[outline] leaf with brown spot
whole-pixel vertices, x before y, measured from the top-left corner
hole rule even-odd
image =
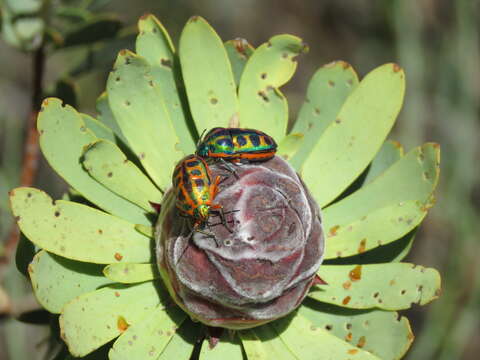
[[[378,357],[368,352],[356,348],[344,340],[344,337],[340,338],[329,331],[325,330],[325,326],[313,326],[314,324],[302,314],[297,313],[289,315],[279,320],[275,321],[270,325],[276,330],[277,334],[293,355],[295,359],[310,360],[319,360],[319,354],[318,345],[320,344],[326,349],[328,349],[328,357],[331,359],[345,359],[345,355],[348,351],[355,350],[357,351],[355,358],[361,360],[380,360]]]
[[[395,310],[408,309],[414,303],[425,304],[437,298],[437,292],[440,287],[440,276],[435,269],[417,266],[407,263],[387,263],[383,264],[351,265],[322,265],[317,273],[330,285],[320,288],[315,286],[308,296],[320,301],[356,309],[363,309],[376,308],[388,310]],[[346,289],[338,279],[348,278],[352,280],[351,288]],[[402,290],[406,290],[404,294],[400,295]],[[392,279],[396,282],[391,285]]]
[[[311,79],[307,90],[306,99],[300,110],[298,117],[291,132],[304,134],[305,138],[304,144],[291,161],[292,165],[298,170],[312,150],[320,137],[329,124],[336,119],[338,112],[348,96],[355,88],[358,84],[358,77],[354,70],[348,63],[341,61],[338,61],[325,65],[318,69]],[[335,81],[336,86],[332,87],[328,85],[328,81]]]
[[[78,357],[86,355],[126,331],[126,325],[133,326],[152,312],[161,302],[157,288],[151,281],[136,285],[128,286],[111,285],[89,293],[78,296],[65,306],[60,317],[60,326],[64,334],[64,339],[67,344],[71,354]],[[96,335],[94,341],[90,337],[91,333]]]
[[[186,314],[179,307],[171,307],[166,309],[162,306],[158,306],[145,317],[137,323],[128,327],[119,339],[116,340],[109,352],[109,359],[114,360],[124,360],[153,358],[155,359],[159,356],[170,341],[175,333],[169,330],[180,327],[186,318]]]
[[[328,325],[330,329],[330,333],[340,339],[347,342],[361,350],[365,350],[377,356],[383,360],[396,360],[402,358],[412,343],[412,339],[408,337],[411,331],[407,318],[399,316],[396,312],[392,312],[377,310],[357,310],[341,308],[333,305],[317,302],[312,299],[307,299],[299,309],[299,313],[309,319],[316,327],[323,328]]]

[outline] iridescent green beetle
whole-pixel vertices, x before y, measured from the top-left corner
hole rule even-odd
[[[215,213],[219,215],[223,224],[230,232],[231,230],[226,223],[223,209],[221,205],[212,203],[218,191],[218,185],[220,182],[220,175],[213,179],[211,172],[206,161],[197,155],[191,154],[182,159],[175,167],[172,177],[173,188],[176,196],[176,206],[180,213],[186,216],[193,217],[195,220],[192,231],[203,232],[199,229],[203,224],[208,224],[208,220],[211,214]],[[207,236],[212,234],[205,233]]]
[[[270,159],[276,154],[277,145],[274,139],[268,135],[258,130],[253,129],[227,128],[216,127],[210,130],[199,142],[197,146],[196,154],[201,157],[205,158],[222,159],[236,162],[243,161],[251,162],[254,161],[265,161]]]

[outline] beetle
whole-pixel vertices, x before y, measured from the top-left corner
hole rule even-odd
[[[271,159],[275,154],[277,149],[277,145],[274,139],[265,133],[254,129],[228,128],[217,127],[210,130],[204,137],[200,139],[197,145],[196,155],[205,158],[225,160],[236,162],[242,162],[265,161]]]
[[[206,161],[202,158],[192,153],[179,161],[174,170],[172,177],[173,188],[176,196],[176,207],[184,216],[191,217],[195,219],[192,231],[203,232],[199,229],[202,225],[207,224],[209,218],[212,213],[216,213],[220,216],[222,223],[229,231],[233,231],[226,224],[223,208],[220,204],[212,203],[218,191],[218,186],[220,182],[220,175],[212,180],[212,174]],[[211,236],[213,234],[203,233],[207,235]]]

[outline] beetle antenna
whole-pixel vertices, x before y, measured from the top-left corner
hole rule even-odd
[[[197,142],[196,147],[198,147],[201,142],[203,138],[203,136],[205,133],[207,129],[205,128],[202,132]]]

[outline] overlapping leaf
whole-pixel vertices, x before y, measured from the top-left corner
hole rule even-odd
[[[193,344],[198,340],[199,332],[199,326],[190,321],[185,321],[182,325],[173,336],[171,340],[167,345],[164,350],[158,358],[158,360],[183,359],[188,359],[191,355],[193,348]]]
[[[323,328],[317,327],[310,321],[300,314],[292,314],[274,322],[271,325],[296,359],[315,360],[345,360],[353,358],[358,359],[379,360],[379,358],[338,338]]]
[[[74,202],[59,200],[54,202],[46,193],[37,189],[24,187],[15,189],[10,192],[10,200],[13,213],[21,230],[33,243],[50,252],[71,259],[88,262],[106,264],[120,262],[149,262],[151,258],[150,239],[136,231],[134,225],[124,220],[84,205]]]
[[[137,283],[146,281],[151,280],[158,277],[155,264],[145,264],[123,263],[118,263],[116,264],[111,264],[105,267],[103,270],[105,277],[113,281],[126,284],[133,283]]]
[[[176,133],[180,141],[178,146],[186,155],[194,151],[194,145],[190,129],[193,125],[188,117],[187,105],[184,91],[182,87],[177,86],[177,80],[180,80],[180,69],[175,54],[175,49],[167,31],[155,16],[147,14],[141,17],[138,24],[139,32],[136,42],[136,50],[138,54],[146,59],[150,65],[152,69],[151,75],[156,81],[159,87],[168,113]]]
[[[359,348],[366,350],[384,360],[396,360],[401,358],[406,352],[410,346],[414,338],[407,318],[401,317],[395,312],[375,310],[355,310],[342,308],[327,304],[320,303],[308,298],[299,309],[299,313],[306,317],[317,327],[323,328],[339,338]]]
[[[222,360],[227,358],[233,360],[243,360],[242,349],[240,345],[240,339],[234,334],[233,338],[228,336],[228,335],[225,331],[224,334],[218,343],[212,349],[209,345],[205,340],[201,349],[200,356],[200,360]]]
[[[179,54],[183,77],[188,97],[189,106],[199,134],[205,129],[208,130],[217,126],[227,127],[229,123],[238,116],[238,103],[236,93],[236,88],[231,66],[223,43],[215,31],[203,18],[195,16],[188,21],[181,35],[179,47]]]
[[[93,291],[100,287],[113,282],[102,275],[102,266],[95,264],[79,262],[51,254],[42,249],[34,258],[28,269],[34,292],[37,299],[44,308],[53,313],[59,313],[65,304],[76,297],[85,293]]]
[[[301,168],[301,173],[304,179],[318,203],[322,208],[333,200],[354,181],[369,164],[383,143],[394,122],[403,102],[405,86],[404,72],[395,64],[386,64],[370,72],[353,91],[344,103],[334,121],[326,128],[310,154],[304,162]],[[322,176],[318,176],[320,169]]]
[[[278,145],[277,151],[277,155],[282,157],[286,160],[291,159],[298,151],[306,146],[304,143],[304,135],[300,133],[291,133],[283,138],[281,142]]]
[[[391,242],[403,236],[412,230],[422,221],[431,205],[431,195],[438,181],[439,172],[438,168],[439,156],[438,147],[434,144],[427,144],[421,147],[416,148],[385,170],[383,168],[396,159],[397,152],[387,145],[384,155],[372,164],[376,164],[373,170],[378,172],[368,184],[353,194],[325,209],[324,214],[324,222],[327,233],[327,247],[326,258],[342,257],[354,255]]]
[[[232,69],[236,85],[239,86],[241,77],[247,61],[254,51],[253,45],[249,44],[247,40],[240,38],[235,39],[227,41],[224,45],[231,64]]]
[[[98,119],[104,124],[119,138],[127,145],[127,142],[121,131],[121,130],[110,108],[107,92],[103,92],[98,98],[96,102],[96,108],[98,115]]]
[[[358,84],[358,77],[354,70],[348,63],[342,61],[338,61],[323,66],[314,74],[308,86],[306,97],[300,111],[297,119],[292,129],[292,133],[299,133],[304,135],[304,144],[296,155],[292,158],[291,163],[296,169],[300,169],[303,163],[313,149],[321,135],[325,130],[336,118],[342,106],[346,99]]]
[[[322,265],[318,272],[319,276],[329,284],[318,287],[309,293],[310,297],[320,301],[349,308],[360,309],[378,308],[388,310],[398,310],[407,309],[414,303],[425,305],[439,296],[440,288],[440,276],[436,270],[407,263],[388,263],[384,264],[354,265]]]
[[[130,326],[114,344],[109,353],[110,360],[155,359],[161,354],[172,339],[176,332],[187,316],[179,307],[171,307],[166,309],[160,305],[148,314],[140,321],[132,326]]]
[[[88,129],[80,114],[69,106],[63,106],[59,99],[49,98],[43,102],[42,109],[38,119],[37,127],[40,134],[40,145],[43,154],[53,169],[88,200],[109,212],[135,223],[148,224],[149,222],[143,210],[137,206],[115,194],[91,178],[81,165],[80,159],[86,146],[97,140],[96,136]]]
[[[101,122],[90,116],[86,114],[81,114],[81,115],[86,127],[98,138],[101,139],[105,139],[114,142],[116,141],[115,136],[115,135],[112,130]]]
[[[114,143],[105,140],[101,140],[92,144],[85,153],[83,163],[86,169],[92,177],[109,189],[124,198],[141,207],[147,212],[154,211],[149,202],[159,203],[162,197],[161,193],[150,180],[137,166],[130,161]]]
[[[84,356],[123,333],[131,326],[139,322],[160,305],[160,296],[157,288],[151,281],[141,284],[129,286],[111,285],[96,291],[84,294],[74,299],[63,308],[60,318],[60,324],[62,337],[68,346],[70,353],[75,356]]]
[[[179,140],[176,135],[169,114],[166,109],[161,87],[158,82],[151,74],[151,68],[145,59],[124,49],[119,54],[115,63],[115,68],[109,76],[107,83],[108,96],[110,107],[121,130],[135,154],[156,184],[162,189],[171,185],[171,171],[183,154],[178,147]]]
[[[268,129],[269,135],[278,140],[285,136],[288,122],[288,105],[285,98],[278,88],[288,81],[293,76],[297,65],[296,56],[308,49],[300,38],[290,35],[278,35],[273,37],[267,42],[258,47],[249,58],[242,73],[239,86],[240,122],[241,127],[261,129]]]

